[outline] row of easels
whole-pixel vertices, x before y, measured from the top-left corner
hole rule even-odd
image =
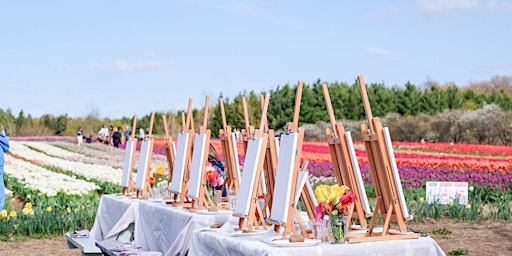
[[[139,160],[137,167],[137,173],[134,183],[133,177],[133,173],[135,162],[135,154],[137,143],[135,139],[135,132],[132,132],[132,134],[126,145],[124,163],[122,179],[120,184],[122,188],[122,194],[126,196],[131,196],[137,198],[147,198],[152,196],[153,194],[148,178],[150,170],[150,165],[153,152],[154,141],[152,137],[152,132],[155,112],[151,114],[149,133],[142,141],[141,146]],[[134,115],[132,129],[132,131],[136,131],[137,115]]]
[[[349,232],[347,239],[349,243],[390,240],[409,239],[419,238],[418,234],[407,232],[406,221],[410,218],[407,209],[401,186],[400,180],[394,159],[389,132],[381,124],[379,118],[373,118],[363,78],[362,76],[357,76],[368,124],[361,124],[361,130],[370,166],[373,183],[377,197],[375,208],[373,213],[370,209],[350,133],[345,131],[342,123],[336,123],[326,84],[322,86],[332,127],[326,130],[326,138],[328,142],[336,179],[339,184],[349,186],[358,197],[349,213]],[[382,221],[382,230],[377,231],[376,227],[379,216]],[[365,233],[357,232],[349,233],[355,229],[364,229]],[[398,231],[391,229],[391,224],[397,224]],[[354,220],[358,221],[360,225],[353,225]],[[371,218],[370,223],[367,222],[367,218]]]
[[[275,231],[283,235],[300,235],[310,239],[310,234],[301,234],[294,224],[295,220],[302,231],[306,230],[297,209],[299,199],[303,201],[309,218],[314,219],[314,209],[317,204],[313,191],[308,179],[307,162],[301,164],[301,159],[304,130],[298,126],[303,82],[298,82],[293,121],[287,124],[286,128],[277,141],[273,130],[268,128],[267,115],[269,100],[268,94],[260,98],[262,114],[258,130],[250,124],[246,100],[242,98],[246,128],[241,133],[246,157],[243,176],[240,172],[236,142],[226,119],[223,100],[219,101],[222,118],[222,129],[218,132],[224,154],[225,170],[225,182],[223,190],[236,191],[237,203],[232,215],[239,218],[238,228],[245,230],[252,229],[266,229],[272,224]],[[336,123],[327,87],[323,84],[323,90],[328,112],[332,127],[326,130],[326,136],[337,182],[341,185],[348,185],[358,197],[349,213],[349,226],[351,230],[358,229],[368,231],[357,235],[348,234],[348,242],[353,243],[371,241],[418,238],[417,234],[408,233],[405,223],[409,217],[394,159],[389,134],[377,117],[373,119],[362,75],[358,79],[368,123],[361,126],[377,199],[374,211],[370,209],[350,133],[345,131],[342,123]],[[174,195],[174,205],[186,207],[192,211],[211,209],[215,204],[206,188],[205,169],[210,141],[210,131],[207,127],[209,98],[206,96],[203,125],[194,131],[191,98],[186,119],[182,113],[182,130],[177,137],[177,147],[175,147],[166,130],[166,151],[170,171],[170,190]],[[143,195],[152,192],[147,187],[145,172],[141,172],[140,178],[138,173],[134,188]],[[378,217],[383,220],[381,232],[376,229]],[[148,156],[152,152],[151,135],[147,147],[150,152],[141,154]],[[131,182],[123,177],[123,181],[129,192]],[[133,159],[131,147],[124,160]],[[148,166],[139,164],[139,170],[147,170]],[[398,225],[398,231],[391,230],[391,224]]]

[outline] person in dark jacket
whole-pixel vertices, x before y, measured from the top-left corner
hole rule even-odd
[[[118,148],[120,143],[121,143],[121,136],[120,132],[119,132],[117,127],[114,127],[113,130],[112,136],[112,140],[114,147]]]

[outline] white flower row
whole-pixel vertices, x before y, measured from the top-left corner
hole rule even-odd
[[[60,173],[53,172],[46,169],[22,160],[15,158],[8,154],[5,154],[5,164],[4,168],[5,174],[16,179],[27,188],[33,190],[38,191],[50,197],[55,196],[60,192],[62,192],[67,195],[86,195],[101,188],[96,184]]]
[[[125,150],[123,149],[117,148],[99,143],[83,144],[80,146],[74,143],[71,143],[67,141],[53,141],[47,143],[58,147],[62,147],[73,152],[77,153],[78,157],[69,158],[64,156],[63,158],[70,160],[103,165],[111,166],[119,168],[123,168]],[[166,156],[162,155],[153,154],[152,163],[159,165],[167,166]],[[139,160],[139,153],[136,151],[135,160]]]
[[[121,180],[122,174],[122,170],[120,169],[102,165],[85,163],[68,160],[56,157],[52,157],[40,152],[31,149],[19,142],[15,141],[11,141],[9,151],[13,154],[24,158],[31,161],[41,162],[43,164],[57,167],[64,170],[73,172],[78,175],[84,176],[88,180],[92,179],[118,184]]]
[[[37,141],[23,141],[19,143],[21,143],[28,146],[32,148],[35,148],[39,150],[44,152],[49,155],[58,157],[63,158],[76,158],[80,157],[80,155],[76,153],[51,145],[45,142]]]
[[[123,168],[123,163],[124,151],[121,149],[113,150],[110,152],[101,151],[92,147],[87,144],[79,145],[65,141],[45,142],[32,142],[22,142],[24,144],[42,151],[50,155],[78,162],[111,166],[115,168]],[[112,148],[114,147],[103,146],[107,148]]]

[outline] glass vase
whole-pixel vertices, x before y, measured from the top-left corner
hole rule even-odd
[[[330,241],[331,243],[342,244],[347,243],[346,236],[348,233],[347,216],[332,215],[330,216],[331,228]]]

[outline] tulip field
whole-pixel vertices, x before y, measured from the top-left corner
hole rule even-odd
[[[123,147],[117,148],[97,143],[77,145],[72,137],[50,137],[46,138],[11,138],[11,147],[5,158],[5,182],[9,193],[6,206],[0,214],[0,238],[4,240],[13,235],[27,235],[34,236],[59,235],[67,231],[91,228],[99,201],[99,196],[103,193],[119,193],[124,155]],[[512,195],[512,146],[471,145],[440,143],[393,143],[397,165],[409,211],[414,215],[415,219],[448,217],[467,220],[490,219],[510,219]],[[304,141],[302,159],[309,161],[310,182],[314,185],[335,183],[328,145],[325,141]],[[454,204],[447,205],[429,204],[425,203],[425,185],[427,181],[447,181],[468,182],[470,187],[468,203],[464,205]],[[372,205],[375,195],[363,142],[355,142],[356,153],[368,196]],[[162,167],[168,173],[164,141],[156,137],[151,168],[161,174]],[[239,161],[242,167],[245,159],[242,143],[238,142]],[[222,159],[222,149],[220,140],[212,138],[212,143]],[[157,179],[165,180],[164,176]]]

